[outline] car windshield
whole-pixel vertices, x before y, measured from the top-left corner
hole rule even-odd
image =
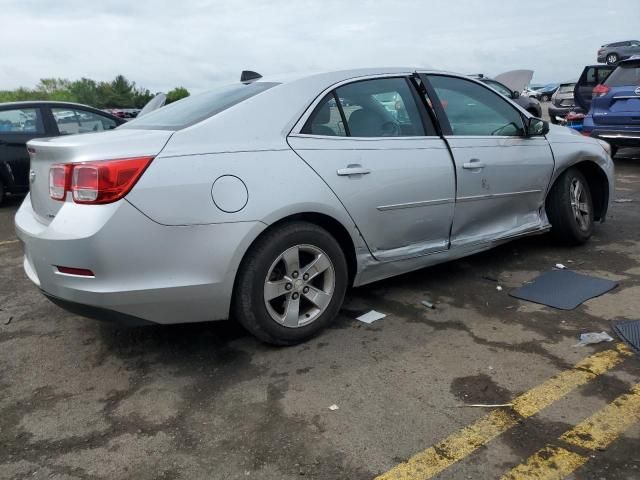
[[[559,87],[559,93],[572,93],[574,90],[575,84],[573,83],[569,84],[564,84]]]
[[[626,86],[640,86],[640,65],[634,65],[632,66],[620,66],[609,75],[604,84],[611,87]]]
[[[191,96],[161,108],[129,122],[119,127],[126,129],[145,129],[178,130],[190,126],[225,110],[278,84],[266,82],[255,82],[247,84],[242,83],[225,86],[202,94]]]

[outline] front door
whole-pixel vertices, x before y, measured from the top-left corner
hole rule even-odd
[[[451,248],[463,247],[512,236],[541,228],[543,224],[542,212],[547,188],[555,165],[550,147],[545,137],[526,137],[522,113],[507,100],[479,82],[445,75],[427,75],[426,79],[435,98],[433,104],[440,113],[442,127],[454,158],[458,184],[454,219],[451,235]]]
[[[289,144],[313,170],[318,173],[338,197],[358,227],[374,256],[380,260],[386,260],[413,257],[447,249],[455,199],[455,175],[451,156],[444,141],[437,136],[411,81],[404,77],[359,80],[339,87],[325,96],[317,105],[300,130],[289,136]]]

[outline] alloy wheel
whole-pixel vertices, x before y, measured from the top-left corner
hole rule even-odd
[[[587,195],[580,179],[574,178],[571,183],[570,188],[570,200],[573,213],[578,226],[581,230],[586,231],[589,229],[591,221],[591,214]]]
[[[302,327],[315,321],[328,307],[334,294],[336,275],[334,266],[326,253],[316,246],[304,244],[291,247],[278,256],[269,269],[264,284],[264,299],[268,313],[274,321],[285,327],[294,328]]]

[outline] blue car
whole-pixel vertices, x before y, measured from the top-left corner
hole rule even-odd
[[[587,135],[605,140],[612,145],[612,156],[619,147],[640,147],[640,55],[620,62],[615,70],[604,81],[593,88],[593,95],[588,113],[584,120],[582,134]]]

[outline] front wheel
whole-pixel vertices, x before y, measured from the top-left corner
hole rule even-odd
[[[607,55],[606,59],[606,63],[609,65],[613,65],[617,63],[619,59],[618,55],[614,53],[610,53],[612,54]]]
[[[577,168],[570,168],[561,175],[556,181],[547,197],[546,206],[547,215],[552,226],[552,233],[557,239],[566,244],[573,245],[582,244],[589,240],[593,232],[594,222],[593,203],[589,186],[583,174]]]
[[[305,222],[295,222],[278,227],[268,232],[254,244],[243,261],[235,287],[232,309],[235,318],[251,333],[262,341],[277,345],[290,345],[302,342],[313,336],[332,322],[338,313],[343,301],[348,281],[347,263],[341,247],[331,234],[317,225]]]
[[[541,97],[541,101],[544,102],[550,101],[549,100],[549,95],[545,94],[544,93]]]

